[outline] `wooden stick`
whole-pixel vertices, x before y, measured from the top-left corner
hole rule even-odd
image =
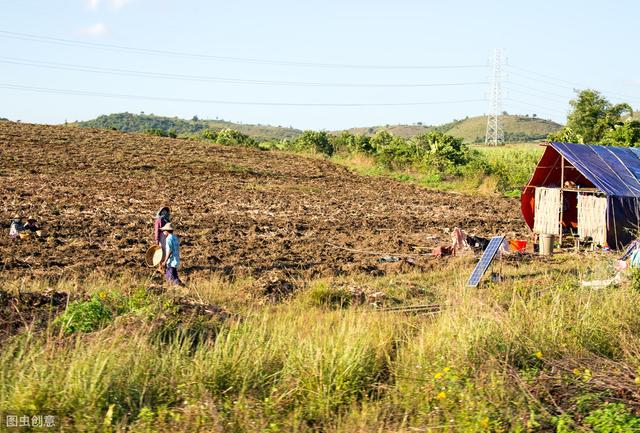
[[[561,248],[562,244],[563,229],[562,224],[563,216],[564,200],[564,196],[563,192],[564,188],[564,180],[565,160],[564,156],[561,156],[561,174],[560,197],[560,207],[559,230],[559,245]]]

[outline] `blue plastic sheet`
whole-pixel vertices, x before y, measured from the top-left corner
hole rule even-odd
[[[550,145],[555,149],[599,189],[609,195],[629,197],[640,197],[640,152],[633,148],[614,147],[553,142]]]
[[[579,144],[553,142],[549,144],[601,191],[607,195],[607,241],[609,246],[613,248],[621,248],[637,237],[640,223],[640,149]]]

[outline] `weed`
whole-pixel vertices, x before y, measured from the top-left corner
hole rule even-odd
[[[325,306],[330,307],[341,308],[348,307],[352,302],[353,295],[347,290],[343,288],[334,288],[328,287],[324,284],[319,284],[309,289],[307,296],[311,305],[320,307]]]
[[[628,408],[623,404],[605,404],[598,409],[591,412],[584,420],[592,428],[595,433],[636,433],[640,432],[640,417],[634,416]]]
[[[22,334],[5,341],[0,356],[0,407],[54,411],[63,417],[65,431],[208,431],[398,431],[424,430],[474,432],[536,431],[617,433],[638,431],[638,422],[627,406],[633,397],[603,384],[605,361],[634,370],[640,327],[640,294],[627,285],[602,291],[584,290],[575,284],[579,276],[600,270],[606,262],[583,256],[580,261],[559,260],[551,264],[534,262],[504,267],[504,273],[514,277],[480,290],[463,287],[473,263],[456,256],[429,273],[418,272],[374,278],[362,274],[310,281],[287,302],[258,307],[243,293],[256,282],[250,278],[231,283],[223,279],[201,277],[191,286],[207,303],[231,305],[242,312],[242,320],[219,321],[195,315],[170,294],[148,293],[141,281],[96,279],[92,283],[60,282],[56,289],[92,293],[92,299],[72,304],[56,323],[68,320],[74,310],[96,309],[120,316],[97,336],[78,332],[71,339],[47,332]],[[437,315],[424,316],[371,310],[368,306],[344,308],[350,301],[348,286],[386,292],[401,302],[434,302],[444,307]],[[578,359],[584,360],[573,374],[566,364]],[[33,287],[42,291],[48,285],[34,281]],[[634,390],[632,382],[621,389]]]
[[[55,320],[65,334],[70,334],[76,332],[91,332],[99,329],[109,322],[112,316],[110,312],[98,296],[93,296],[90,300],[84,301],[77,301],[70,304],[64,313]]]

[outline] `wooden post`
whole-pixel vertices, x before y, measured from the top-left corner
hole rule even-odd
[[[560,203],[559,226],[559,243],[560,249],[562,246],[563,229],[562,225],[563,215],[564,199],[563,195],[564,185],[565,158],[561,154],[561,174],[560,197]]]

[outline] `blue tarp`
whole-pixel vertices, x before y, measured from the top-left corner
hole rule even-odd
[[[640,150],[635,148],[628,148],[565,143],[553,142],[549,144],[599,189],[607,195],[625,197],[640,197]]]
[[[596,187],[607,195],[607,239],[608,245],[614,248],[621,248],[629,242],[637,237],[640,223],[640,149],[566,143],[552,142],[551,146]]]

